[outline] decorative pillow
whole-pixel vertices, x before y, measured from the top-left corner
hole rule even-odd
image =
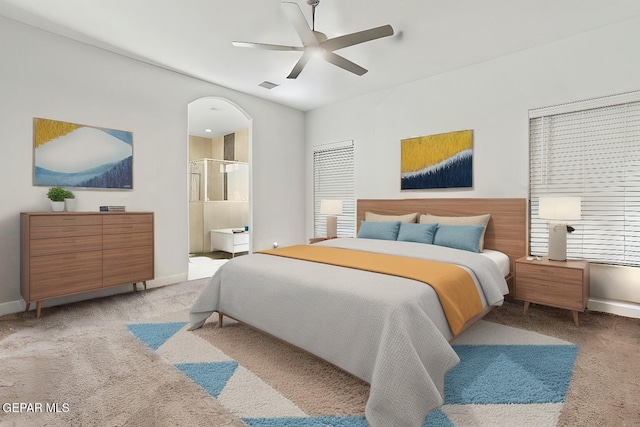
[[[395,222],[397,221],[405,223],[416,223],[417,221],[418,213],[407,214],[403,215],[383,215],[377,214],[370,212],[365,212],[365,221],[372,222]]]
[[[432,244],[437,227],[438,229],[438,224],[421,224],[401,223],[398,235],[396,240],[402,241],[415,242],[419,243]]]
[[[377,239],[386,240],[396,240],[401,223],[399,221],[393,222],[372,222],[362,221],[357,236],[359,238]]]
[[[485,232],[490,219],[490,214],[478,215],[479,216],[456,217],[448,217],[426,214],[420,216],[420,219],[419,223],[437,223],[443,225],[479,225],[484,227],[479,242],[478,249],[479,253],[483,251],[484,245]]]
[[[445,225],[439,224],[436,231],[433,242],[436,245],[465,250],[478,253],[479,252],[479,242],[485,227],[478,225]]]

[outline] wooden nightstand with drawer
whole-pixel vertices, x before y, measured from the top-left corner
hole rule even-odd
[[[589,298],[590,289],[589,274],[589,262],[580,260],[552,261],[546,258],[538,259],[531,259],[527,257],[516,260],[515,266],[515,298],[524,301],[524,315],[528,310],[530,303],[534,303],[571,310],[575,324],[579,326],[578,312],[584,312]]]

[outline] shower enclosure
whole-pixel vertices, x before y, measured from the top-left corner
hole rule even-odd
[[[214,159],[199,159],[190,161],[190,201],[249,201],[249,166],[247,163]]]
[[[221,160],[205,158],[189,161],[189,194],[190,222],[192,226],[190,232],[190,253],[211,252],[210,237],[210,230],[234,228],[243,228],[249,224],[249,164],[242,162]]]

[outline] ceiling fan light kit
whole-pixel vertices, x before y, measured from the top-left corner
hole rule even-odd
[[[312,8],[312,27],[309,26],[298,4],[290,1],[283,1],[281,5],[304,46],[290,46],[251,42],[235,41],[231,43],[237,47],[245,47],[281,51],[301,51],[302,55],[294,66],[287,78],[296,79],[311,58],[315,56],[320,57],[330,63],[359,76],[365,74],[368,70],[335,53],[334,51],[377,39],[393,35],[394,31],[391,25],[385,25],[328,39],[326,35],[315,30],[315,9],[319,4],[319,0],[306,0]]]

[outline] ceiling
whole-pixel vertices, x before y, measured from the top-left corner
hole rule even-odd
[[[640,15],[640,0],[408,0],[394,1],[372,0],[322,0],[316,10],[316,29],[331,37],[388,24],[396,30],[393,36],[342,49],[336,52],[370,71],[359,77],[314,57],[296,80],[286,78],[300,56],[300,52],[272,51],[234,47],[233,40],[301,46],[298,36],[282,10],[278,0],[0,0],[0,15],[111,51],[304,111],[308,111],[341,100],[439,74],[572,36]],[[312,8],[303,0],[289,0],[298,2],[309,22]],[[258,86],[265,80],[279,85],[271,90]]]
[[[206,97],[194,101],[188,105],[189,135],[199,136],[205,138],[211,138],[229,134],[249,127],[249,121],[243,113],[238,110],[235,106],[222,99],[214,97]]]

